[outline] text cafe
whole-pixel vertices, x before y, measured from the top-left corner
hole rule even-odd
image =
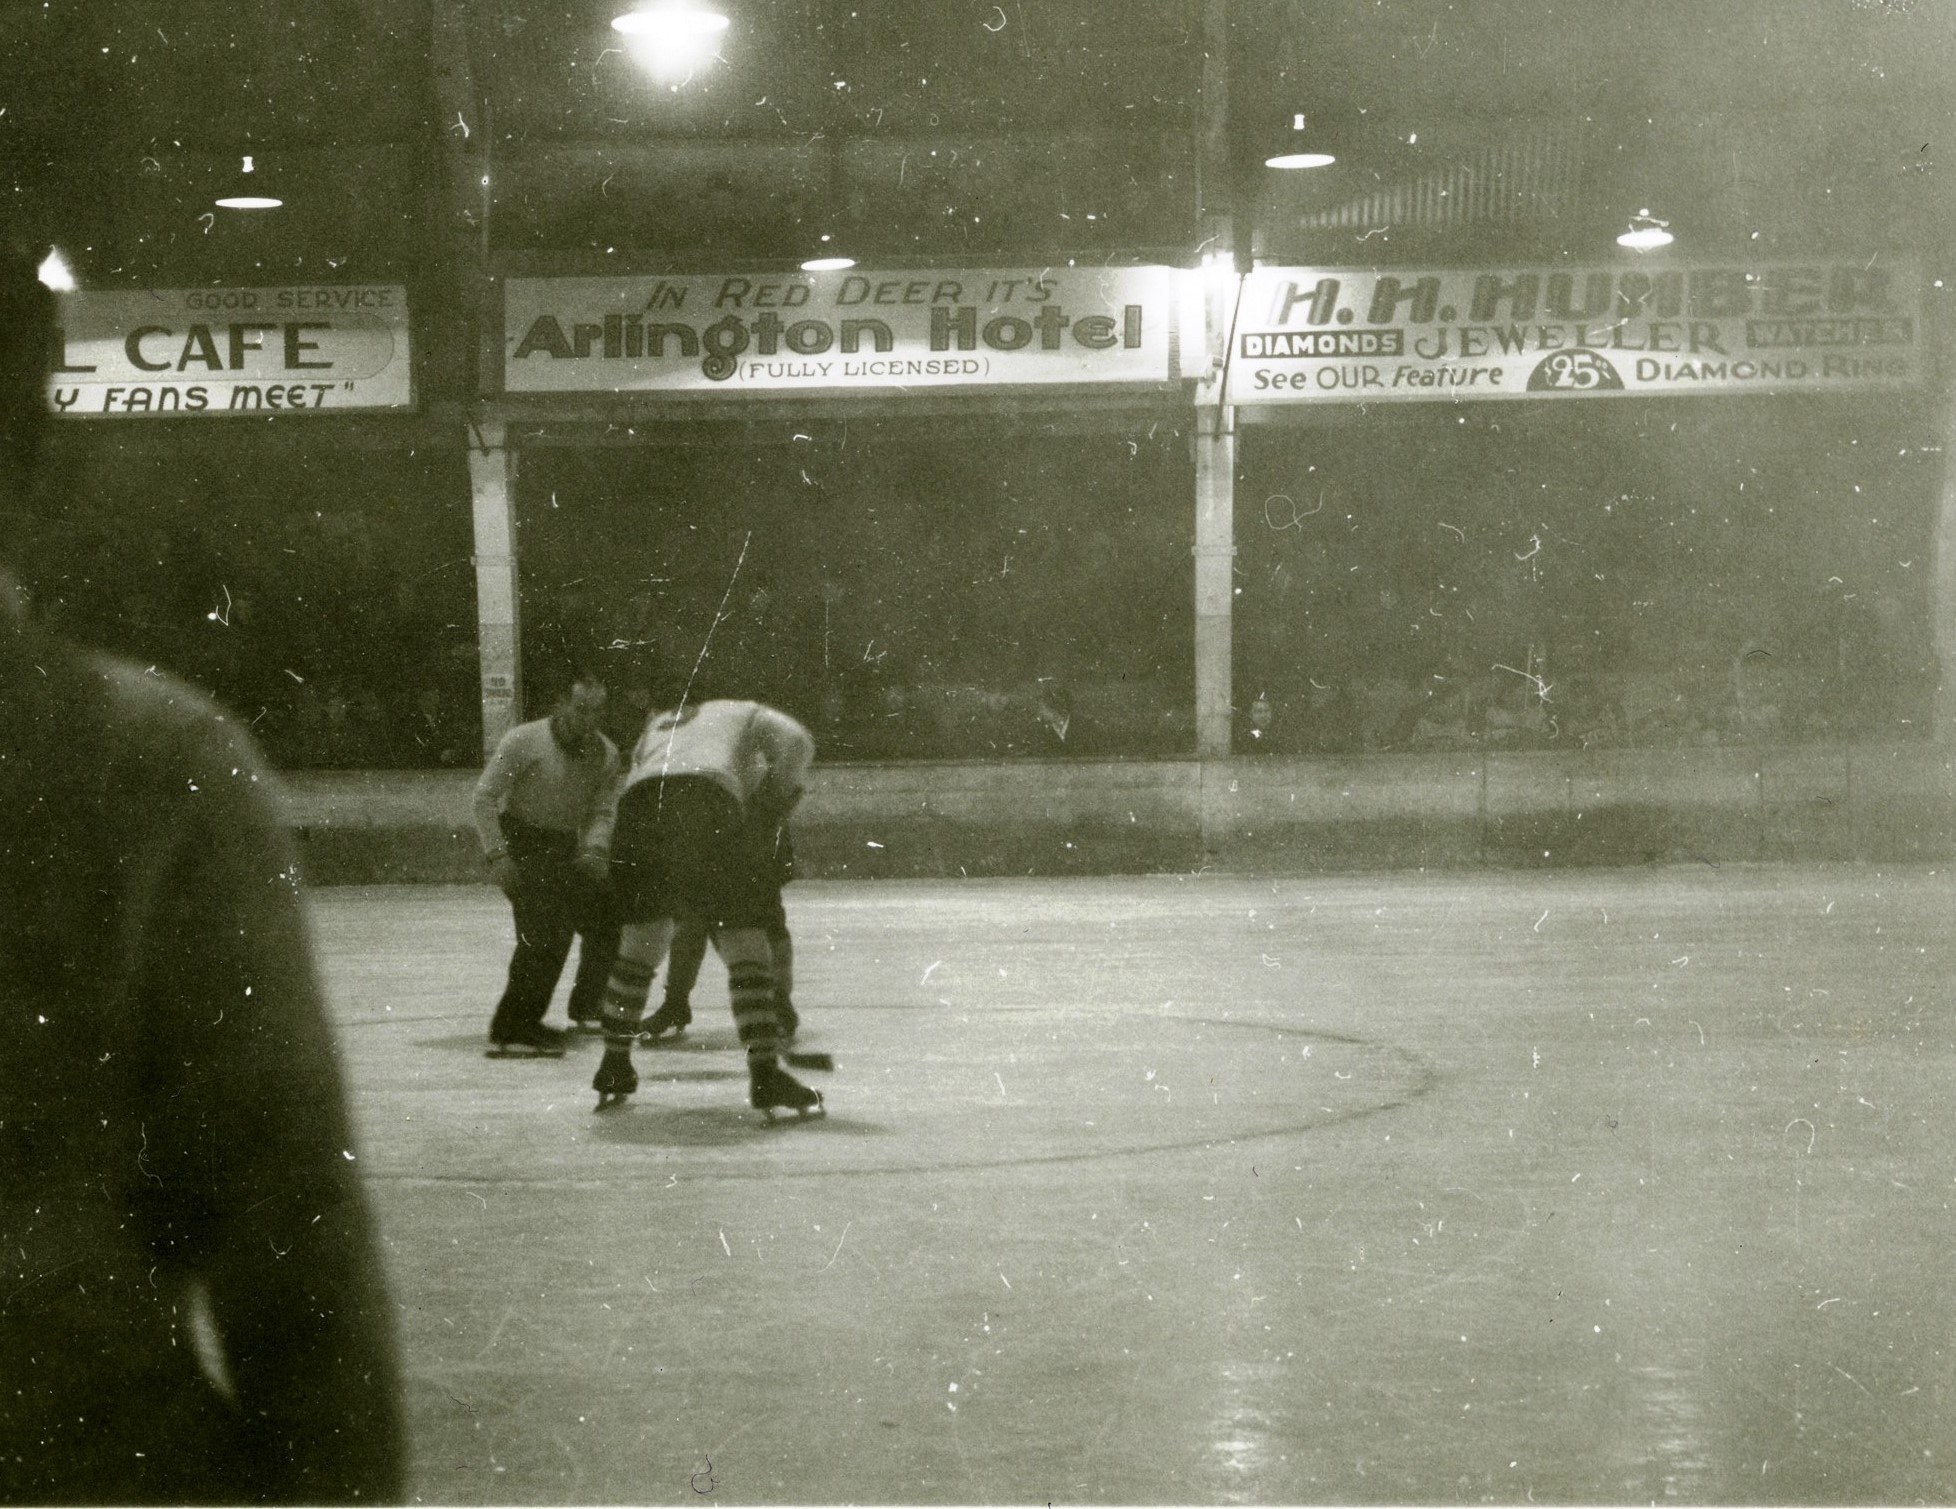
[[[407,409],[413,406],[408,303],[403,286],[313,287],[71,292],[61,296],[63,350],[48,391],[56,412],[70,417],[169,416]]]

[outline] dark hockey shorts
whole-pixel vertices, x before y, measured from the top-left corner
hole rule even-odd
[[[779,875],[772,830],[757,835],[749,831],[736,800],[715,782],[701,777],[678,777],[635,784],[621,796],[612,849],[612,877],[623,922],[644,922],[664,917],[695,915],[714,927],[766,927],[780,914]]]

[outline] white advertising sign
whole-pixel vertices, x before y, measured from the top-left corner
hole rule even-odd
[[[1426,270],[1413,269],[1259,268],[1245,280],[1227,367],[1227,400],[1239,405],[1789,391],[1820,392],[1908,386],[1923,377],[1919,274],[1906,264],[1866,259],[1793,263]]]
[[[408,304],[404,286],[383,285],[133,291],[78,291],[60,295],[62,351],[48,389],[55,412],[72,417],[169,417],[411,408]]]
[[[688,394],[1163,382],[1177,375],[1173,273],[1165,267],[795,273],[782,275],[511,278],[504,281],[504,385],[508,392],[647,392]]]

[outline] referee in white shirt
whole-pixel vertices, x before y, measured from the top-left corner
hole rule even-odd
[[[511,900],[517,936],[506,985],[489,1028],[491,1057],[517,1054],[559,1056],[564,1050],[564,1033],[543,1023],[574,934],[583,940],[568,1012],[573,1024],[596,1026],[601,1013],[604,988],[619,943],[619,925],[606,881],[607,862],[603,851],[586,846],[589,830],[621,768],[617,749],[598,729],[607,691],[595,674],[580,669],[550,716],[515,726],[503,737],[476,784],[473,819],[494,881]]]

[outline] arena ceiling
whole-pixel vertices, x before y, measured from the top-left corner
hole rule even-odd
[[[1949,78],[1956,40],[1940,0],[1041,0],[724,0],[732,21],[719,62],[676,87],[649,79],[617,42],[610,0],[119,0],[45,0],[0,11],[0,156],[19,221],[74,246],[94,282],[231,282],[250,275],[398,278],[432,275],[453,258],[581,263],[608,256],[706,266],[789,261],[831,242],[882,263],[1191,255],[1223,210],[1253,205],[1262,253],[1285,260],[1592,253],[1629,214],[1646,207],[1723,256],[1745,248],[1940,248],[1952,239]],[[211,211],[247,153],[286,207],[257,218]],[[1341,159],[1317,173],[1274,175],[1259,164],[1303,115],[1306,135]]]

